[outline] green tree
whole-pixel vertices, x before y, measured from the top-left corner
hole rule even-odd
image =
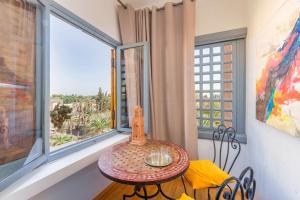
[[[91,128],[93,132],[97,132],[98,131],[102,133],[102,131],[103,133],[105,128],[109,128],[110,124],[110,120],[105,118],[97,118],[93,120],[92,121],[90,125]]]
[[[98,92],[98,93],[95,99],[96,99],[97,107],[98,111],[103,112],[104,112],[110,109],[110,95],[106,92],[104,93],[101,88],[100,86]]]
[[[57,104],[51,112],[50,110],[50,113],[51,121],[54,126],[57,130],[61,132],[63,130],[61,130],[63,125],[66,120],[71,119],[72,108],[69,107],[69,106]]]

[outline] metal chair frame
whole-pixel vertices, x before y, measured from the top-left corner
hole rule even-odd
[[[213,139],[214,155],[213,161],[216,165],[218,160],[218,165],[222,170],[227,172],[229,174],[231,171],[241,151],[241,145],[239,141],[238,141],[236,137],[236,132],[234,128],[230,127],[226,128],[224,125],[221,125],[213,132],[212,141]],[[231,164],[230,165],[228,160],[231,150],[231,149],[236,152],[233,158],[233,160]],[[209,187],[208,190],[208,199],[210,200],[211,198],[210,193],[210,189],[217,188],[220,186],[216,186],[214,187]],[[184,175],[181,177],[185,192],[186,194],[186,187],[184,181]],[[217,152],[217,148],[216,145],[216,141],[220,141],[220,146]],[[196,200],[196,189],[194,189],[194,197]],[[223,158],[224,152],[225,154],[225,161]],[[222,150],[225,149],[225,152]]]
[[[222,199],[229,200],[234,200],[238,191],[240,191],[241,196],[241,200],[253,200],[254,198],[256,187],[256,182],[254,178],[254,173],[252,168],[250,167],[245,168],[239,177],[240,178],[233,177],[227,178],[219,188],[216,195],[216,200],[220,200],[222,195]]]

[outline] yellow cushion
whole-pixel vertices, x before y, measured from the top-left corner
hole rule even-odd
[[[188,196],[187,196],[184,192],[178,200],[194,200],[194,199]]]
[[[227,173],[222,170],[210,160],[197,160],[193,161],[190,161],[190,165],[188,170],[187,171],[184,176],[185,176],[188,182],[189,182],[193,189],[202,189],[215,186],[220,186],[223,182],[225,180],[230,177],[228,173]]]

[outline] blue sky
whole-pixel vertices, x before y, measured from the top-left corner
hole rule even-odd
[[[52,15],[50,18],[50,95],[55,94],[60,94],[69,95],[73,94],[82,95],[96,95],[100,86],[101,86],[102,90],[110,93],[111,81],[111,47],[104,43],[85,33],[71,25]]]

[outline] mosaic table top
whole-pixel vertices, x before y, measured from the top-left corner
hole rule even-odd
[[[189,165],[189,159],[186,151],[181,147],[177,145],[170,143],[161,141],[153,140],[147,140],[146,144],[142,146],[133,145],[128,142],[121,143],[114,146],[103,152],[100,157],[98,161],[98,166],[102,174],[108,178],[114,181],[122,183],[131,184],[155,184],[165,182],[176,178],[184,173],[187,169]],[[173,162],[169,165],[165,167],[153,167],[145,164],[144,159],[151,151],[155,150],[159,150],[163,146],[173,158]]]

